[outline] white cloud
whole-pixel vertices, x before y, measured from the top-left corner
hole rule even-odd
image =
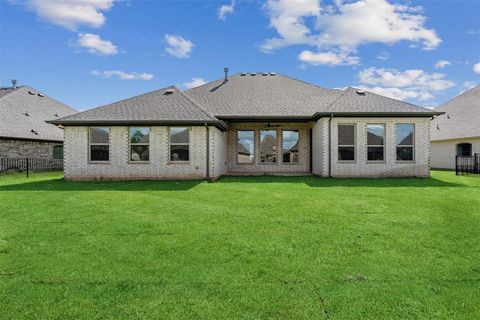
[[[206,83],[206,81],[204,79],[200,78],[192,78],[192,80],[188,82],[183,83],[183,86],[187,89],[189,89],[197,87],[202,85]]]
[[[103,56],[110,55],[115,55],[119,52],[117,48],[112,42],[105,40],[101,39],[99,35],[87,33],[78,33],[78,39],[74,46],[85,48],[89,53],[103,55]]]
[[[366,90],[377,94],[389,97],[395,99],[405,101],[403,100],[414,99],[421,101],[425,101],[430,100],[434,98],[432,94],[428,92],[411,90],[398,88],[386,88],[375,86],[377,87],[368,87],[363,85],[361,86],[356,86],[360,89]]]
[[[379,53],[376,57],[377,59],[384,60],[388,60],[389,58],[389,53],[385,51],[383,51]]]
[[[445,74],[437,73],[426,73],[425,71],[416,69],[401,71],[394,69],[377,68],[373,67],[364,69],[357,74],[358,78],[361,85],[359,87],[366,90],[400,100],[428,101],[434,99],[434,93],[439,92],[454,87],[456,83],[447,79]]]
[[[232,0],[230,4],[228,5],[222,5],[218,10],[218,19],[222,20],[226,20],[226,16],[233,13],[234,12],[235,2],[236,1]]]
[[[335,5],[329,5],[320,6],[320,0],[268,0],[264,7],[270,19],[270,25],[278,32],[278,37],[265,40],[260,49],[265,52],[270,52],[276,49],[292,45],[308,45],[318,48],[318,54],[325,52],[340,52],[344,54],[355,52],[358,46],[369,43],[382,43],[391,45],[400,41],[409,41],[417,44],[421,44],[424,50],[430,50],[436,48],[442,41],[433,29],[429,29],[425,27],[426,18],[420,14],[422,8],[403,5],[392,4],[384,0],[334,1]]]
[[[121,80],[143,80],[147,81],[153,79],[154,75],[153,74],[145,73],[140,73],[132,72],[128,73],[118,70],[108,70],[102,71],[92,70],[91,73],[93,75],[108,78],[116,77]]]
[[[441,69],[447,66],[451,65],[451,63],[449,61],[445,60],[438,60],[435,65],[435,69]]]
[[[473,67],[474,72],[478,74],[480,74],[480,63],[476,63]]]
[[[184,37],[166,34],[165,36],[165,40],[167,44],[165,48],[166,52],[175,57],[180,58],[188,58],[194,46],[194,44],[189,40],[182,38]]]
[[[72,30],[76,30],[80,25],[97,28],[102,26],[105,22],[104,12],[110,10],[115,0],[21,0],[13,3],[19,3],[25,5],[29,10],[33,11],[42,19],[51,23]]]
[[[299,54],[298,59],[301,61],[314,65],[326,65],[330,66],[343,65],[353,65],[358,64],[359,58],[354,56],[350,56],[347,54],[342,52],[338,53],[332,52],[325,52],[315,53],[311,51],[305,50]]]
[[[407,88],[407,87],[427,90],[436,91],[444,90],[452,87],[456,84],[452,81],[445,79],[446,74],[436,73],[429,74],[422,70],[414,69],[410,70],[406,70],[402,72],[395,69],[389,69],[372,67],[360,71],[358,75],[359,81],[364,84],[373,85],[378,85],[386,87]]]

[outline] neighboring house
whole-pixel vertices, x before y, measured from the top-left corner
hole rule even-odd
[[[27,86],[16,87],[15,84],[11,87],[0,88],[0,158],[24,157],[37,158],[63,158],[63,129],[51,124],[46,123],[45,121],[64,117],[76,113],[76,110],[49,97],[34,88]]]
[[[435,111],[444,112],[444,114],[437,117],[432,121],[430,137],[431,143],[431,166],[434,168],[451,169],[455,169],[455,163],[456,155],[472,155],[476,153],[480,153],[480,86],[477,86],[436,108]]]
[[[429,176],[429,121],[437,112],[354,88],[329,90],[275,73],[241,73],[182,92],[172,86],[50,122],[65,126],[65,178],[70,179],[180,179],[217,178],[225,174],[313,174],[321,176],[346,177]]]

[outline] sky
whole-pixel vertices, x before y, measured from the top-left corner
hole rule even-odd
[[[229,0],[225,1],[143,0],[0,0],[0,86],[9,86],[12,78],[20,85],[29,85],[79,110],[85,110],[171,85],[186,89],[223,77],[223,68],[228,66],[231,74],[242,72],[276,72],[327,88],[342,88],[353,86],[430,108],[434,107],[480,83],[480,1],[445,1],[337,0],[331,1],[309,0]]]

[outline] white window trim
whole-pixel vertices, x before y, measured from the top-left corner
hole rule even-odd
[[[338,123],[337,128],[337,143],[338,141],[339,127],[342,126],[353,126],[354,128],[354,144],[352,145],[343,145],[337,144],[337,162],[342,163],[356,163],[357,159],[357,145],[356,147],[357,141],[357,127],[355,123]],[[339,148],[341,147],[353,147],[354,149],[354,160],[339,160],[338,158],[339,152]]]
[[[298,129],[281,129],[281,139],[280,143],[281,147],[281,158],[280,160],[282,165],[299,165],[300,163],[300,153],[301,135],[301,131]],[[283,159],[284,154],[283,143],[283,132],[285,132],[286,131],[297,131],[298,135],[298,142],[297,140],[298,148],[298,161],[294,162],[284,162]]]
[[[367,163],[385,163],[386,161],[386,144],[387,128],[386,124],[382,123],[367,123],[366,128],[366,157]],[[383,145],[369,145],[368,142],[368,126],[370,125],[379,125],[383,126],[384,130]],[[383,149],[383,160],[368,160],[368,148],[370,147],[382,147]]]
[[[278,149],[278,144],[279,140],[278,129],[260,129],[259,132],[258,136],[259,140],[258,147],[259,145],[259,164],[262,165],[277,165],[279,164]],[[276,138],[276,151],[275,149],[276,162],[262,162],[261,157],[261,135],[262,131],[275,131],[276,133],[275,140]]]
[[[236,132],[236,143],[235,150],[236,164],[241,165],[251,165],[255,164],[256,158],[255,154],[256,144],[256,138],[255,140],[256,133],[254,129],[237,129]],[[253,159],[249,162],[239,162],[238,159],[238,151],[239,135],[239,131],[251,131],[253,134]]]
[[[128,163],[133,164],[142,164],[149,163],[151,157],[150,150],[151,152],[150,145],[151,131],[151,127],[147,126],[130,126],[132,127],[128,127],[128,149],[129,147],[128,155]],[[130,137],[131,132],[131,128],[148,128],[149,132],[149,142],[147,143],[131,143],[131,135]],[[131,150],[132,150],[131,146],[136,146],[139,145],[144,145],[148,146],[149,158],[149,160],[141,160],[135,161],[137,160],[132,160],[131,155],[132,157]]]
[[[187,126],[171,126],[169,127],[168,128],[168,163],[171,164],[189,164],[191,159],[191,154],[190,150],[191,150],[190,144],[191,138],[190,140],[191,134],[191,127]],[[189,158],[188,156],[189,160],[188,161],[180,160],[171,160],[171,146],[173,145],[180,145],[184,146],[184,145],[188,146]],[[188,143],[172,143],[171,140],[170,128],[186,128],[188,131]]]
[[[401,163],[415,163],[416,150],[415,146],[416,132],[416,128],[414,123],[396,123],[395,126],[395,143],[396,141],[395,148],[395,156],[396,162]],[[398,145],[397,142],[397,125],[400,124],[405,124],[412,125],[413,129],[412,141],[413,145]],[[400,147],[412,147],[412,160],[397,160],[397,148]]]
[[[109,164],[111,156],[110,158],[111,148],[110,150],[111,143],[110,132],[111,134],[111,129],[110,127],[100,126],[90,126],[89,125],[87,134],[88,136],[88,163],[95,164]],[[108,147],[109,156],[109,160],[106,161],[102,160],[91,160],[91,146],[94,145],[107,145]],[[105,129],[103,128],[108,128],[108,143],[92,143],[91,140],[90,129],[93,128],[100,128]]]

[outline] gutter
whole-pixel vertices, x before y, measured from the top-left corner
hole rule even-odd
[[[209,132],[209,128],[207,123],[205,123],[206,133],[206,180],[210,180],[210,168],[209,170],[210,162],[210,141]]]
[[[328,124],[328,143],[329,147],[328,162],[328,177],[331,178],[331,165],[332,151],[331,144],[332,146],[331,139],[331,123],[333,119],[333,114],[330,114],[330,116]]]

